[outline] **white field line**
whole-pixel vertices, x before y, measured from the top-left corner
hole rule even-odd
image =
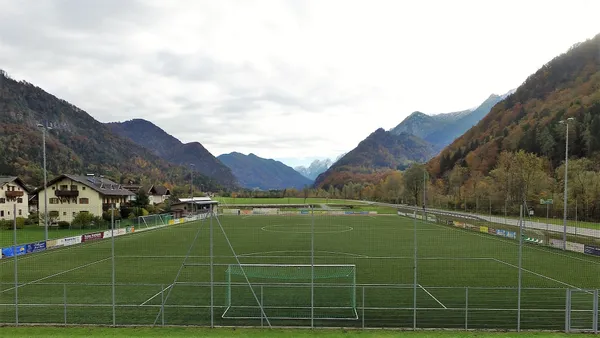
[[[582,290],[581,288],[575,286],[561,281],[535,272],[521,267],[522,270],[524,271],[549,280],[575,289]],[[494,258],[493,260],[500,263],[504,264],[517,269],[519,268],[518,266],[501,260],[497,259]]]
[[[551,250],[544,248],[533,246],[529,246],[526,248],[530,249],[555,255],[577,260],[598,265],[600,265],[600,261],[594,261],[583,258],[578,257],[571,255],[567,255]],[[479,237],[500,241],[501,241],[509,245],[519,246],[519,241],[509,241],[505,238],[500,237],[492,235],[486,235],[473,231],[463,229],[465,233]],[[455,231],[459,233],[464,232],[458,228],[451,226],[446,226],[433,223],[425,222],[421,220],[417,221],[423,224],[429,224],[445,229],[450,229]]]
[[[143,306],[150,301],[162,293],[166,290],[172,287],[173,285],[174,284],[170,284],[170,285],[160,291],[142,303],[138,306]]]
[[[440,301],[434,296],[426,289],[420,284],[416,284],[424,291],[433,299],[445,309],[447,309],[447,307]]]
[[[48,276],[23,284],[18,285],[18,287],[21,287],[32,284],[57,276],[70,272],[83,268],[99,263],[109,260],[112,257],[109,257],[89,263],[70,269],[57,273]],[[0,291],[0,294],[5,292],[10,291],[15,289],[15,287],[12,287],[7,289]]]

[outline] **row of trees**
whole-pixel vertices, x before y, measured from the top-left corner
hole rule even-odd
[[[314,197],[344,199],[356,199],[422,206],[424,193],[427,206],[434,207],[484,212],[516,214],[524,201],[528,207],[540,207],[540,200],[553,200],[553,209],[562,212],[565,177],[565,167],[562,163],[555,169],[548,159],[523,151],[517,152],[504,152],[499,155],[496,166],[488,173],[470,170],[466,166],[456,165],[442,177],[436,178],[431,176],[423,165],[414,164],[404,171],[389,170],[378,183],[357,183],[349,182],[339,188],[331,185],[323,189],[306,188],[302,189],[287,189],[283,191],[242,191],[231,194],[239,197]],[[600,164],[588,158],[570,159],[568,169],[568,208],[573,209],[578,208],[580,219],[600,218]]]

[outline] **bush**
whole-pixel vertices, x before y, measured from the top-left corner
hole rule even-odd
[[[132,213],[132,208],[123,206],[123,207],[120,208],[120,215],[122,219],[127,219]]]
[[[0,229],[5,230],[13,230],[14,226],[13,224],[13,220],[8,219],[10,220],[0,220]],[[17,229],[23,229],[24,227],[25,222],[25,218],[21,217],[17,217],[17,219],[16,223]]]
[[[69,229],[70,227],[70,223],[66,221],[59,221],[57,224],[59,229]]]
[[[87,226],[89,226],[93,224],[96,217],[92,214],[87,212],[79,212],[75,217],[72,222],[71,225],[76,228],[83,228]]]
[[[103,211],[102,218],[103,220],[109,222],[111,221],[111,212],[109,211],[105,211],[104,213]],[[121,219],[121,215],[119,211],[115,210],[114,216],[114,220],[119,220]]]

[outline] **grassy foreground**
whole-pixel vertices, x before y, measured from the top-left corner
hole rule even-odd
[[[71,327],[67,328],[53,327],[1,327],[0,336],[13,338],[28,337],[51,337],[55,338],[66,337],[157,337],[172,338],[183,337],[263,337],[267,338],[294,337],[318,337],[335,338],[342,337],[346,338],[359,337],[363,338],[382,337],[404,337],[425,338],[476,337],[480,338],[493,337],[503,338],[508,337],[517,337],[521,338],[532,337],[565,337],[573,335],[558,333],[536,333],[524,332],[520,333],[512,332],[508,333],[502,332],[475,332],[453,331],[419,331],[415,332],[407,331],[377,330],[352,330],[334,329],[330,330],[286,329],[243,329],[221,328],[212,329],[206,328],[117,328],[95,327]],[[595,337],[595,335],[579,334],[576,337]]]

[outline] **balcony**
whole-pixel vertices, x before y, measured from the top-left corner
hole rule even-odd
[[[6,197],[9,198],[14,198],[21,197],[25,194],[24,193],[23,191],[6,191],[5,194]]]
[[[66,197],[71,198],[80,196],[79,195],[79,191],[77,190],[55,190],[55,196],[58,197]]]

